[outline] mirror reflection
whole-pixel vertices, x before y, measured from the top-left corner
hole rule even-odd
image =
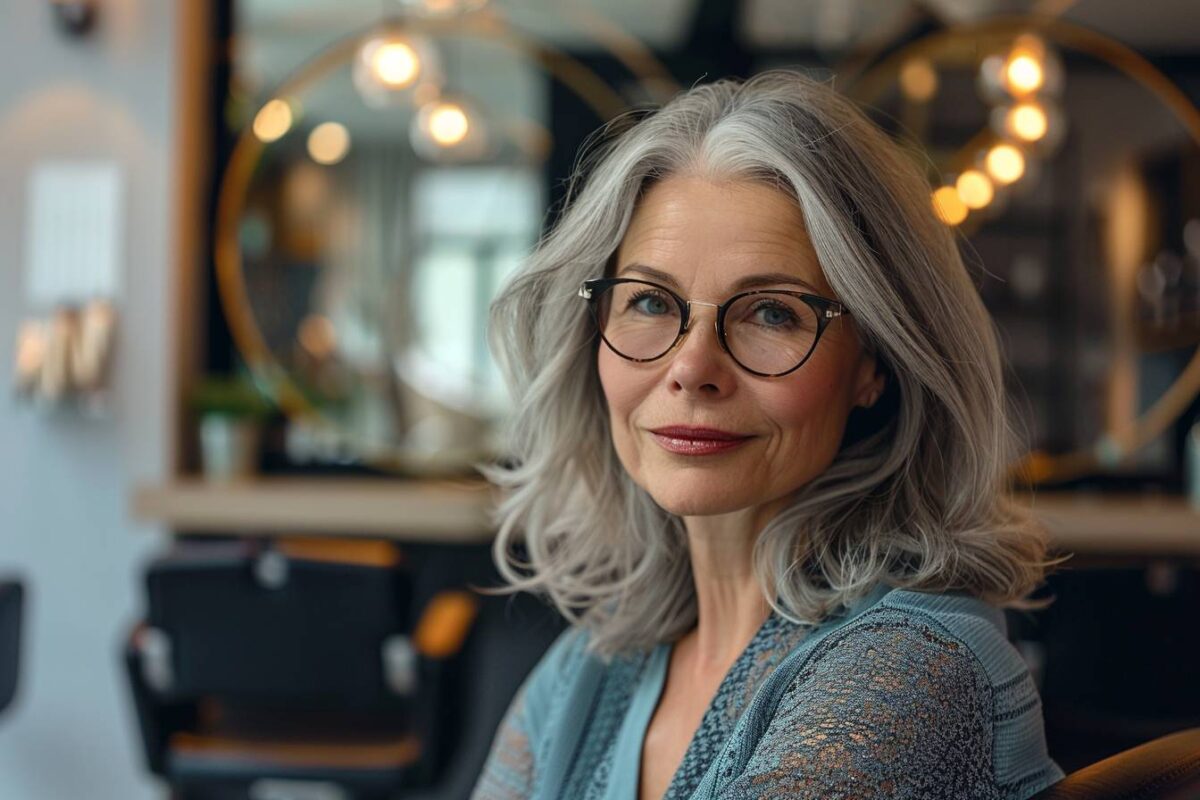
[[[1029,482],[1068,483],[1107,472],[1131,481],[1178,481],[1185,432],[1177,419],[1195,398],[1193,352],[1200,335],[1200,204],[1188,179],[1199,169],[1187,100],[1175,97],[1133,51],[1075,24],[1068,13],[1051,26],[1011,18],[947,20],[949,26],[920,27],[927,9],[920,3],[747,3],[707,21],[679,2],[651,20],[619,3],[593,3],[552,14],[531,4],[495,4],[472,10],[419,4],[309,3],[303,15],[270,0],[239,0],[224,125],[253,156],[231,159],[223,177],[223,199],[237,218],[213,233],[236,238],[235,266],[220,271],[231,343],[290,414],[282,460],[295,465],[357,463],[426,474],[469,469],[474,460],[497,456],[508,402],[483,334],[487,307],[498,286],[532,248],[561,197],[575,152],[587,132],[631,107],[663,98],[707,63],[727,73],[790,65],[826,77],[856,99],[928,169],[934,208],[954,228],[1007,349],[1011,403],[1032,451],[1013,472]],[[742,32],[729,52],[701,54],[705,39],[730,22]]]

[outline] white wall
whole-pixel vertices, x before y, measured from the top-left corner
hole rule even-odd
[[[162,541],[156,531],[130,521],[127,510],[131,488],[137,483],[162,479],[169,473],[173,347],[169,319],[174,292],[172,237],[175,198],[174,119],[176,4],[170,0],[108,0],[100,4],[100,24],[88,39],[69,40],[53,27],[48,2],[0,0],[0,572],[17,569],[30,581],[22,680],[16,703],[0,719],[0,798],[15,800],[137,800],[161,795],[141,766],[135,726],[119,660],[120,642],[140,607],[139,567],[144,557]],[[126,180],[122,312],[110,419],[94,420],[68,414],[44,414],[17,404],[11,392],[14,329],[26,309],[23,280],[25,205],[29,167],[39,159],[110,158],[122,166]]]

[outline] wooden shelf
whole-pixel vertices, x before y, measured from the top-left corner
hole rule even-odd
[[[1169,556],[1200,556],[1200,511],[1190,507],[1185,498],[1174,496],[1148,495],[1108,495],[1066,492],[1037,494],[1033,500],[1032,507],[1049,532],[1053,546],[1058,550],[1088,555]]]
[[[491,540],[494,529],[488,516],[495,503],[491,486],[480,481],[411,481],[311,478],[269,478],[221,485],[197,479],[139,488],[133,498],[133,514],[139,519],[163,523],[178,533],[321,535],[371,535],[401,540],[470,543]]]
[[[489,515],[499,494],[482,481],[439,481],[435,482],[314,478],[272,478],[241,483],[215,484],[197,480],[140,488],[133,498],[133,512],[139,519],[163,523],[176,532],[249,535],[368,535],[408,541],[475,543],[489,541],[494,531]],[[1179,497],[1069,493],[1040,493],[1031,501],[1036,514],[1049,530],[1054,549],[1086,555],[1144,556],[1200,556],[1200,514]]]

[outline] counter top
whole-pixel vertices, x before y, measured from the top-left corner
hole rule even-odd
[[[494,531],[489,516],[499,493],[483,481],[428,481],[376,479],[266,478],[237,483],[221,484],[186,478],[166,485],[139,487],[133,498],[133,515],[142,520],[162,523],[175,532],[252,535],[342,535],[375,536],[399,540],[471,543],[490,541]],[[1190,507],[1184,498],[1172,496],[1042,492],[1034,496],[1022,495],[1048,529],[1054,549],[1082,554],[1200,556],[1200,512]]]
[[[267,478],[220,484],[197,479],[137,488],[133,500],[133,515],[141,520],[159,522],[180,533],[322,535],[370,535],[402,540],[468,543],[491,540],[494,531],[488,515],[495,502],[491,485],[478,481],[406,481],[382,479]]]

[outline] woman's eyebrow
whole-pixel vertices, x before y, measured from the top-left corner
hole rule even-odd
[[[780,284],[788,284],[800,286],[814,292],[820,291],[817,287],[793,275],[786,273],[775,272],[751,275],[740,278],[731,286],[731,290],[735,292],[747,289]],[[668,273],[642,264],[634,263],[626,266],[618,273],[618,277],[628,272],[637,272],[679,289],[679,282]]]

